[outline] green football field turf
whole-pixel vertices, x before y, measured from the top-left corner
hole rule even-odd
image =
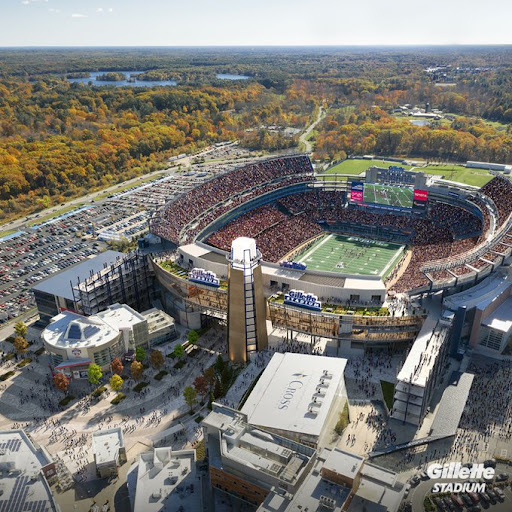
[[[413,190],[409,188],[393,186],[386,186],[377,184],[365,183],[363,191],[365,203],[373,203],[394,206],[411,208],[413,203]]]
[[[367,275],[377,275],[384,277],[400,259],[404,246],[353,236],[346,236],[330,234],[322,237],[309,248],[296,257],[296,261],[307,263],[307,269],[340,273]]]

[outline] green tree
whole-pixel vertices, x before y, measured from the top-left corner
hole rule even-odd
[[[100,366],[94,363],[93,363],[89,365],[88,372],[88,380],[91,384],[96,385],[98,384],[100,380],[103,376],[103,374]]]
[[[176,345],[173,351],[174,356],[178,358],[180,358],[184,355],[185,351],[182,345],[181,344],[177,344],[179,345]]]
[[[185,399],[185,401],[190,408],[191,412],[193,408],[193,407],[197,402],[197,393],[195,389],[191,386],[188,386],[184,388],[183,395]]]
[[[216,379],[215,382],[213,394],[215,399],[224,396],[222,385],[219,379]]]
[[[111,389],[116,392],[120,391],[124,383],[124,381],[119,375],[115,374],[110,378],[109,384],[110,382]]]
[[[21,338],[26,338],[27,331],[27,327],[23,321],[19,321],[15,324],[14,329],[16,336],[23,337]]]
[[[142,363],[138,361],[133,361],[130,366],[130,370],[131,374],[134,379],[134,380],[138,380],[142,377],[144,370]]]
[[[144,362],[147,356],[145,349],[142,347],[140,346],[136,348],[136,360],[141,363]]]
[[[151,352],[150,357],[150,362],[154,368],[159,368],[163,366],[165,362],[165,360],[164,356],[162,352],[158,350],[155,350]]]
[[[190,330],[188,334],[188,341],[191,343],[189,344],[195,345],[200,337],[197,331],[193,330]]]

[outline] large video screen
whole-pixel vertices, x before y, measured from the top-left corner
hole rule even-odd
[[[412,188],[385,185],[366,183],[365,182],[363,190],[363,202],[367,204],[372,204],[403,208],[412,208],[413,204],[413,198],[414,192]]]
[[[413,205],[414,209],[419,210],[423,210],[426,208],[428,199],[428,191],[426,190],[415,189],[414,192],[414,198]]]

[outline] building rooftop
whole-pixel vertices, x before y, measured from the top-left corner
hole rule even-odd
[[[291,353],[275,353],[257,383],[243,407],[242,412],[248,416],[248,422],[254,425],[315,436],[320,436],[332,404],[338,393],[340,385],[344,382],[344,371],[346,364],[346,359]]]
[[[251,475],[261,481],[265,481],[269,485],[281,482],[291,488],[297,486],[304,478],[307,465],[316,451],[311,448],[280,436],[252,426],[246,423],[246,415],[239,413],[232,414],[227,407],[214,403],[213,412],[203,420],[203,425],[213,435],[209,437],[208,449],[211,465],[218,468],[233,467],[249,476]],[[260,476],[255,477],[255,471]]]
[[[502,293],[512,286],[512,277],[503,267],[500,271],[491,274],[480,283],[473,287],[467,290],[450,296],[444,299],[443,305],[450,310],[455,311],[461,306],[466,306],[468,310],[474,307],[484,310],[489,305]]]
[[[68,311],[63,312],[52,318],[51,323],[42,331],[41,335],[44,341],[53,347],[79,350],[83,348],[95,347],[109,342],[117,336],[122,329],[130,328],[134,325],[145,321],[145,318],[127,305],[115,304],[104,311],[88,317]],[[79,357],[82,355],[77,353],[74,357]]]
[[[124,442],[121,427],[94,432],[92,436],[92,450],[95,457],[96,465],[107,464],[113,462],[117,462],[119,457],[119,449],[124,447]]]
[[[202,510],[202,496],[201,481],[196,474],[195,450],[189,450],[173,451],[170,447],[155,448],[154,451],[141,454],[136,470],[135,496],[131,495],[133,510],[137,511],[152,512],[162,511],[169,512],[196,512]]]
[[[52,464],[49,455],[41,449],[37,449],[22,430],[0,431],[0,511],[5,512],[31,511],[40,512],[58,511],[47,482],[43,475],[42,469]]]
[[[325,463],[321,456],[316,461],[310,473],[294,496],[286,510],[292,511],[299,510],[306,511],[328,510],[331,512],[339,512],[348,497],[351,490],[349,486],[339,484],[329,481],[322,477],[321,470]]]
[[[474,374],[466,373],[453,372],[443,393],[441,400],[431,427],[431,435],[435,436],[440,435],[455,435],[468,398],[474,377]]]
[[[364,462],[363,458],[354,454],[337,449],[330,450],[323,450],[322,455],[325,459],[323,466],[326,469],[349,478],[350,479],[354,479],[361,469]]]
[[[83,280],[90,277],[91,273],[96,273],[103,269],[105,265],[109,266],[115,262],[117,258],[125,257],[125,254],[117,251],[107,250],[74,266],[47,279],[43,280],[31,288],[34,290],[65,298],[72,301],[74,297],[73,296],[71,285],[76,285],[78,279]]]
[[[482,325],[490,328],[496,330],[506,333],[512,329],[512,297],[509,297],[497,308],[488,316],[482,321]]]
[[[398,381],[405,382],[421,387],[425,387],[440,350],[446,339],[447,329],[438,325],[437,315],[430,314],[426,319],[416,339],[413,344],[407,357],[397,377]]]
[[[103,311],[92,316],[98,317],[106,323],[116,329],[121,330],[124,328],[130,328],[134,325],[146,321],[145,317],[141,314],[137,312],[129,306],[125,304],[113,304]]]
[[[397,481],[395,473],[389,470],[369,463],[365,463],[360,474],[362,475],[359,486],[347,510],[350,512],[359,512],[363,510],[370,512],[395,512],[398,508],[403,498],[405,487],[402,483]]]
[[[68,311],[64,311],[51,319],[50,324],[42,331],[41,336],[44,341],[53,347],[77,350],[100,345],[109,342],[119,334],[118,330],[103,321],[97,317],[87,317]],[[76,357],[82,356],[77,352]]]
[[[148,324],[148,329],[149,333],[159,330],[166,327],[172,326],[175,324],[175,320],[169,315],[163,311],[157,308],[153,308],[148,310],[141,313],[141,314],[146,320]]]

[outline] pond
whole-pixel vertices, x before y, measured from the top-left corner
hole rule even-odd
[[[108,71],[90,72],[90,76],[86,78],[67,78],[68,81],[72,83],[80,83],[89,84],[89,82],[97,86],[106,86],[108,85],[118,87],[130,86],[133,87],[145,87],[168,86],[176,86],[177,82],[173,80],[149,81],[137,80],[136,76],[144,72],[142,71],[126,71],[106,70]],[[99,80],[95,79],[99,76],[107,73],[120,73],[125,75],[128,79],[117,81]]]

